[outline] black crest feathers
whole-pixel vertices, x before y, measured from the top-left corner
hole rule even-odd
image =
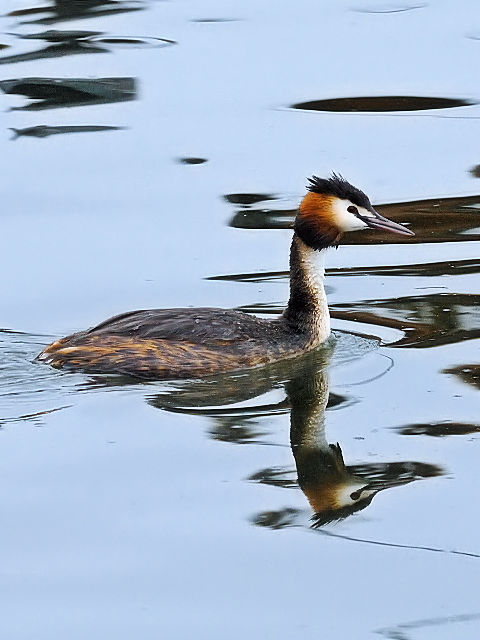
[[[372,206],[369,199],[365,193],[352,185],[339,174],[332,173],[331,178],[321,178],[314,176],[308,179],[310,184],[306,186],[308,190],[315,193],[334,196],[340,199],[349,200],[354,204],[369,210]]]

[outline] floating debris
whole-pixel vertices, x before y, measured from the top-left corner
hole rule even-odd
[[[29,137],[44,138],[53,135],[74,133],[106,131],[121,130],[126,128],[119,126],[95,125],[53,126],[41,125],[21,129],[11,128],[9,129],[14,133],[13,140],[24,136]]]

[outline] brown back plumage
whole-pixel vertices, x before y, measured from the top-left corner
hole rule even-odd
[[[131,312],[114,317],[87,331],[77,333],[50,344],[37,358],[57,368],[79,369],[94,373],[116,373],[144,378],[191,377],[235,370],[269,363],[284,357],[296,355],[301,348],[302,337],[286,341],[287,335],[283,323],[263,320],[238,311],[204,308],[200,309],[167,309]]]

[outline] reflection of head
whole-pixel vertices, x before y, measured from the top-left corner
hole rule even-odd
[[[317,510],[312,517],[312,528],[318,528],[332,522],[344,519],[358,511],[360,511],[368,506],[371,502],[376,492],[372,492],[364,498],[359,499],[355,502],[352,501],[352,504],[343,506],[338,506],[333,509]]]
[[[344,463],[342,452],[339,443],[335,445],[321,446],[317,448],[308,447],[298,447],[295,457],[297,468],[299,486],[305,494],[314,511],[314,526],[320,526],[329,522],[342,519],[357,511],[366,507],[371,501],[376,491],[369,488],[368,483],[363,479],[350,473]]]
[[[291,445],[296,464],[299,485],[313,508],[315,527],[331,521],[341,519],[367,506],[372,500],[375,490],[370,490],[365,480],[350,473],[345,465],[340,445],[329,445],[326,440],[324,428],[325,411],[329,396],[329,382],[326,367],[316,371],[311,371],[309,376],[303,376],[290,381],[286,385],[288,397],[291,405]]]
[[[310,376],[303,376],[290,381],[286,385],[288,397],[291,405],[291,445],[297,469],[298,483],[308,500],[314,512],[313,527],[319,527],[333,521],[341,520],[368,506],[379,491],[408,483],[416,479],[440,474],[441,470],[436,466],[423,463],[409,462],[370,464],[350,466],[345,465],[340,445],[327,444],[324,420],[329,397],[328,375],[326,368],[311,372]]]

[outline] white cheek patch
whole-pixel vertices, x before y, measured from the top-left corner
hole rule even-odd
[[[342,200],[336,199],[334,202],[334,215],[335,223],[342,232],[346,232],[362,230],[368,228],[368,225],[354,214],[347,210],[349,206],[355,206],[348,200]],[[356,208],[360,214],[365,217],[372,217],[372,214],[365,209],[361,207],[356,206]]]
[[[367,498],[376,493],[374,490],[363,489],[365,485],[354,483],[346,485],[340,489],[337,495],[337,499],[340,506],[350,506],[356,503],[360,498],[363,500]],[[352,499],[352,493],[354,497]],[[358,492],[358,496],[356,495]]]

